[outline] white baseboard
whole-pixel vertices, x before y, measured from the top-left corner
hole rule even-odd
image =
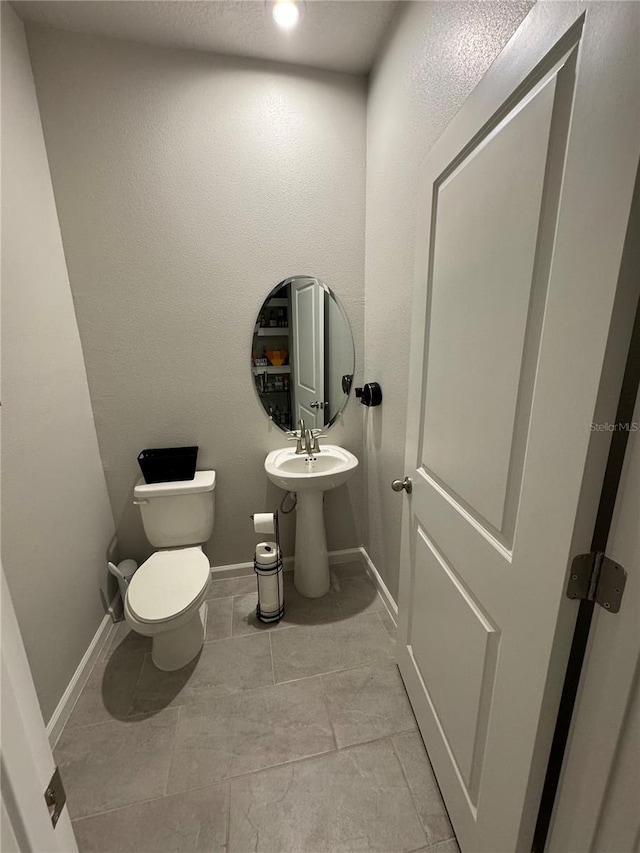
[[[107,615],[110,616],[113,623],[120,621],[124,618],[122,597],[119,590],[118,590],[111,602],[107,610]]]
[[[211,581],[229,578],[246,577],[254,574],[254,566],[253,562],[242,563],[211,567]],[[293,569],[294,557],[288,557],[283,559],[283,570],[288,571]]]
[[[356,561],[359,562],[363,562],[361,551],[364,550],[358,547],[354,548],[346,549],[329,552],[328,556],[330,565],[337,565]]]
[[[385,606],[388,611],[391,618],[397,627],[398,606],[364,547],[358,549],[361,555],[362,560],[372,580],[376,586]]]
[[[89,677],[93,668],[101,653],[114,623],[112,614],[117,608],[119,596],[119,592],[112,601],[98,628],[46,727],[46,732],[52,749],[54,748]]]

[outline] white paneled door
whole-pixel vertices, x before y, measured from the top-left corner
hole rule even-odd
[[[5,576],[1,569],[0,603],[1,607],[1,675],[2,693],[0,739],[1,794],[0,851],[7,853],[77,853],[77,846],[67,806],[65,805],[54,829],[44,795],[53,774],[55,766]]]
[[[640,145],[640,5],[633,3],[539,3],[530,14],[429,154],[423,168],[416,264],[406,468],[413,487],[404,504],[400,603],[399,664],[463,853],[529,852],[577,605],[564,597],[566,572],[573,554],[589,548],[589,518],[597,503],[598,489],[586,485],[594,458],[592,423],[599,400],[607,346],[616,332],[612,315]]]

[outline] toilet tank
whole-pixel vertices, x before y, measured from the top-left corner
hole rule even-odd
[[[197,471],[193,480],[146,484],[142,478],[134,488],[134,497],[139,506],[145,533],[150,544],[157,548],[165,548],[201,544],[207,541],[212,534],[214,523],[214,500],[216,476],[215,471]]]

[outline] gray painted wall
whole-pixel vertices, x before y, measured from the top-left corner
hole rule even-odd
[[[2,452],[2,559],[44,718],[48,721],[103,618],[107,582],[106,555],[114,530],[92,414],[81,347],[74,312],[23,26],[7,2],[2,4],[2,370],[3,397]]]
[[[404,465],[411,296],[413,273],[418,177],[423,159],[532,6],[531,2],[420,2],[403,4],[379,56],[370,82],[367,129],[366,250],[365,291],[365,379],[382,383],[384,405],[366,412],[365,423],[367,550],[390,590],[397,599],[402,505],[403,497],[390,490],[391,479],[404,476]]]
[[[293,274],[313,274],[326,282],[339,296],[351,321],[356,345],[356,382],[362,378],[364,307],[364,239],[366,86],[362,78],[214,56],[34,27],[28,29],[28,39],[100,447],[122,555],[142,559],[150,552],[131,493],[138,474],[136,457],[141,448],[186,443],[200,444],[199,467],[217,469],[216,526],[207,550],[213,566],[249,560],[255,541],[248,514],[277,506],[283,493],[268,484],[262,466],[267,451],[284,443],[284,435],[268,421],[254,394],[249,364],[253,326],[264,297],[280,281]],[[325,500],[329,549],[362,545],[363,476],[359,475]],[[362,409],[351,400],[341,421],[331,429],[331,441],[345,446],[362,458]],[[291,551],[293,515],[284,524],[285,549]]]

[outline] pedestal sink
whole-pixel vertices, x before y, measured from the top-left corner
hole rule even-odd
[[[346,449],[333,445],[321,445],[321,450],[310,459],[303,455],[296,455],[292,448],[277,449],[268,454],[265,461],[265,470],[271,482],[283,489],[297,493],[295,562],[294,583],[298,593],[309,598],[318,598],[329,592],[330,582],[323,508],[323,493],[344,483],[354,474],[359,463],[357,458]]]

